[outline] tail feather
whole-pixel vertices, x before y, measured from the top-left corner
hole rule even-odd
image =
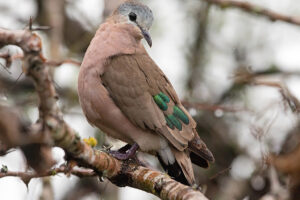
[[[200,167],[204,168],[208,168],[209,166],[209,162],[205,159],[200,156],[199,156],[193,152],[192,153],[191,151],[190,156],[192,163],[193,163]]]
[[[163,168],[169,176],[173,178],[177,181],[183,184],[188,185],[189,185],[188,181],[185,177],[183,172],[177,162],[176,160],[173,164],[165,164],[165,163],[160,155],[158,154],[157,156]]]
[[[176,162],[177,162],[180,167],[182,172],[183,172],[184,176],[189,184],[190,185],[196,184],[195,183],[195,179],[192,164],[189,154],[189,152],[181,151],[179,151],[173,148],[171,148],[172,151],[175,157]]]
[[[161,152],[157,155],[160,162],[165,171],[173,178],[183,184],[188,185],[192,185],[196,182],[195,181],[191,160],[189,156],[189,153],[180,151],[172,147],[171,146],[171,150],[173,157],[174,155],[175,160],[173,163],[167,162],[166,163],[166,159],[164,157],[165,155]]]
[[[195,184],[195,179],[193,170],[192,163],[204,168],[209,168],[209,162],[214,162],[214,156],[206,146],[204,142],[200,138],[197,133],[195,138],[189,142],[188,148],[184,151],[180,151],[174,147],[170,147],[172,160],[170,157],[170,153],[166,154],[166,151],[160,151],[157,156],[161,164],[164,169],[171,177],[180,182],[186,185],[191,185]]]

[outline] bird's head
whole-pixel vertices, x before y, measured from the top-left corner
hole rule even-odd
[[[153,14],[149,7],[138,2],[137,1],[129,0],[130,1],[126,1],[122,4],[115,10],[114,15],[118,15],[118,22],[120,23],[124,23],[133,25],[141,34],[147,42],[150,47],[152,46],[152,40],[150,34],[149,35],[149,30],[151,27],[154,19]]]

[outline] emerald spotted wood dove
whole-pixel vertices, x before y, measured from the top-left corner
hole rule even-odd
[[[124,1],[114,12],[98,29],[86,52],[80,71],[78,83],[78,90],[81,106],[88,120],[92,125],[96,126],[113,138],[119,139],[131,145],[127,153],[114,153],[114,156],[120,159],[127,159],[134,154],[137,149],[157,155],[163,167],[170,175],[182,183],[191,185],[195,183],[192,162],[202,167],[208,167],[208,162],[214,162],[214,157],[196,131],[196,123],[181,103],[172,85],[166,76],[150,57],[140,41],[144,38],[151,47],[152,42],[149,31],[153,21],[152,11],[146,6],[136,1]]]

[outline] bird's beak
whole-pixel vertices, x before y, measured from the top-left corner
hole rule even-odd
[[[143,35],[149,46],[152,47],[152,39],[148,31],[147,31],[143,29],[141,29]]]

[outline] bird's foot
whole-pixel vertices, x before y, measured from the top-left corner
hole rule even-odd
[[[128,144],[120,149],[116,151],[109,150],[109,154],[113,156],[115,158],[119,160],[127,160],[131,158],[134,158],[137,150],[138,150],[139,147],[136,143],[132,145],[132,146]]]

